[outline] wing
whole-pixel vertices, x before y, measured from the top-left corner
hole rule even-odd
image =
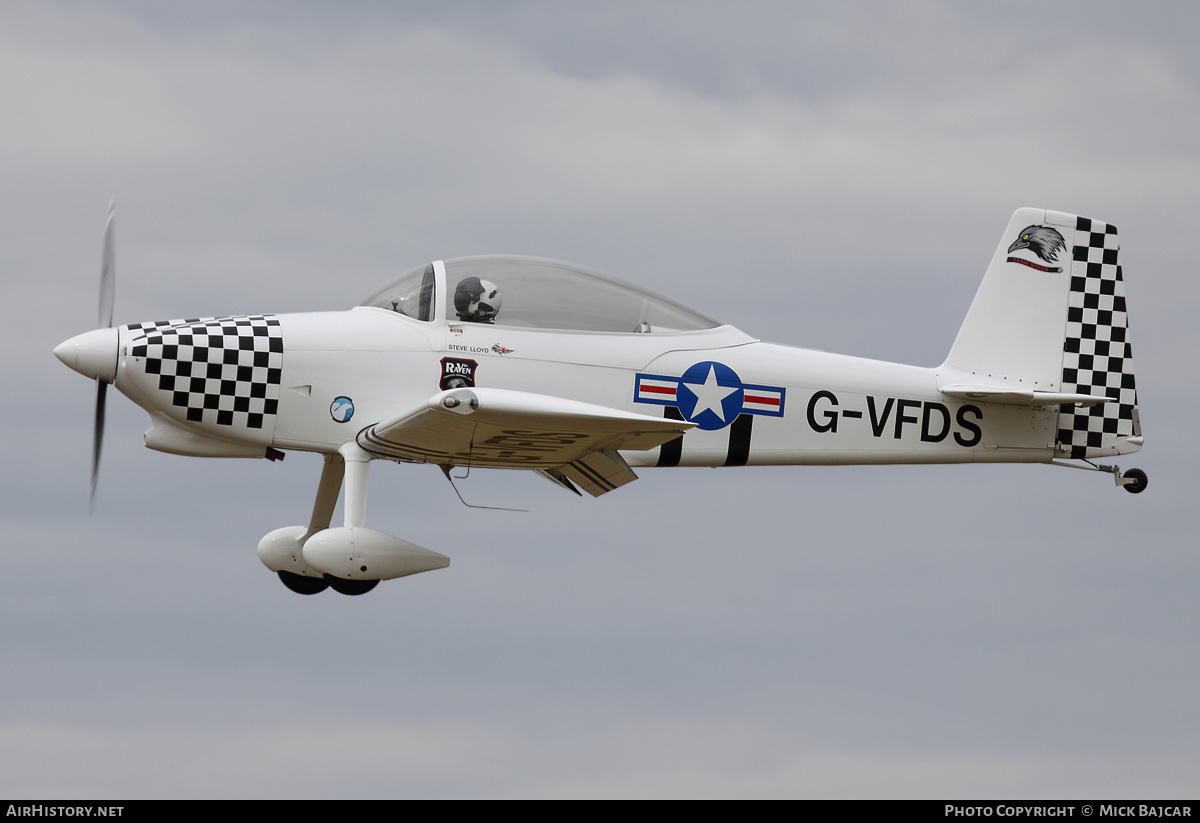
[[[366,428],[358,434],[358,445],[373,455],[384,458],[448,465],[532,469],[572,490],[572,480],[595,497],[637,478],[616,450],[649,450],[678,437],[696,424],[640,414],[552,396],[495,388],[461,388],[437,393],[418,408]]]

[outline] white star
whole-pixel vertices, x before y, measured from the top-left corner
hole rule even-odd
[[[715,367],[710,365],[710,370],[704,384],[683,383],[681,384],[696,396],[697,402],[691,414],[692,421],[707,409],[714,412],[722,422],[726,422],[723,410],[723,400],[731,394],[737,391],[737,387],[729,387],[718,385],[715,374]]]

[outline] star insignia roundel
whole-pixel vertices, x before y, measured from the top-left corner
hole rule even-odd
[[[715,430],[730,424],[740,413],[744,394],[742,384],[738,376],[731,368],[712,360],[692,365],[681,378],[677,399],[680,411],[686,420],[696,423],[700,429]]]
[[[745,384],[731,367],[716,361],[703,361],[690,366],[680,377],[652,374],[637,374],[634,402],[677,407],[683,419],[697,424],[698,429],[711,431],[727,427],[743,414],[783,417],[785,389],[780,387]]]

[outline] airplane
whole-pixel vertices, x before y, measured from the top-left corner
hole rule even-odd
[[[114,207],[110,206],[104,233],[99,328],[58,345],[55,356],[97,383],[91,498],[94,506],[108,384],[150,413],[145,446],[178,455],[282,459],[287,449],[322,453],[325,460],[308,524],[274,529],[258,543],[259,558],[292,592],[364,594],[382,581],[449,566],[449,557],[365,526],[370,461],[437,464],[450,479],[452,467],[532,470],[574,494],[604,495],[638,478],[634,470],[649,467],[947,463],[1045,463],[1109,472],[1124,490],[1138,494],[1148,486],[1146,472],[1093,462],[1137,451],[1142,445],[1117,232],[1111,224],[1045,209],[1022,208],[1013,213],[945,362],[931,369],[764,342],[640,286],[581,266],[539,258],[499,256],[439,260],[410,269],[350,310],[112,324],[115,288]],[[343,525],[331,525],[341,487],[345,489]]]

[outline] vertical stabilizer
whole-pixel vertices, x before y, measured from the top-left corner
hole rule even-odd
[[[1101,222],[1057,212],[1026,208],[1014,212],[945,363],[939,370],[939,386],[973,386],[992,391],[1029,394],[1036,406],[1038,395],[1069,394],[1108,398],[1106,402],[1085,406],[1062,404],[1057,422],[1057,450],[1074,458],[1107,456],[1134,451],[1142,445],[1116,228]]]

